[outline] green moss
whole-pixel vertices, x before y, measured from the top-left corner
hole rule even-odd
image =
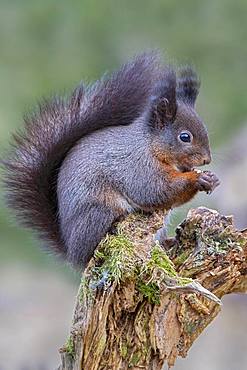
[[[94,298],[93,292],[91,288],[90,290],[89,278],[82,276],[79,291],[79,299],[80,303],[84,302],[87,300],[92,301]]]
[[[155,268],[159,268],[163,270],[169,277],[176,277],[177,275],[173,262],[171,261],[163,249],[157,244],[153,247],[153,248],[151,252],[151,257],[149,261],[147,263],[147,268],[151,269]]]
[[[147,299],[149,303],[154,304],[160,304],[160,284],[162,283],[164,275],[168,276],[173,278],[177,276],[174,266],[172,262],[161,247],[157,243],[151,251],[151,255],[149,260],[144,265],[140,267],[140,271],[139,276],[136,287],[139,292]],[[159,271],[162,273],[160,277]],[[157,277],[157,272],[160,278]]]
[[[174,264],[177,266],[181,266],[187,259],[190,253],[190,250],[188,250],[183,252],[179,255],[178,255],[174,261]]]
[[[75,354],[75,351],[74,344],[72,336],[69,336],[65,345],[65,349],[68,354],[72,357],[74,358]]]
[[[119,281],[132,276],[134,272],[133,269],[134,264],[133,260],[134,250],[134,246],[132,242],[123,234],[119,231],[118,235],[107,235],[105,239],[101,242],[99,248],[95,254],[96,262],[96,266],[93,270],[93,274],[96,281],[102,280],[104,282]]]
[[[153,282],[145,284],[147,283],[140,281],[137,284],[137,289],[146,299],[147,297],[148,302],[152,304],[159,304],[160,302],[160,290],[157,284]]]
[[[184,286],[192,282],[192,279],[178,276],[177,272],[176,272],[174,264],[170,259],[162,248],[158,245],[156,245],[153,249],[151,253],[151,261],[147,263],[154,267],[159,268],[169,277],[170,277],[173,282],[177,282],[177,286],[178,285]]]
[[[193,282],[193,279],[192,279],[188,277],[178,277],[177,280],[177,285],[183,287]]]
[[[104,333],[99,340],[98,344],[97,345],[96,352],[97,356],[99,354],[103,354],[105,348],[106,342],[106,333]]]
[[[193,281],[193,279],[189,277],[195,275],[200,269],[200,267],[195,264],[193,264],[193,267],[188,270],[184,270],[183,273],[183,279],[190,279],[190,281]]]
[[[120,228],[117,235],[107,235],[105,239],[101,242],[94,256],[95,260],[95,266],[91,270],[90,276],[83,277],[81,283],[79,295],[80,302],[88,301],[93,299],[96,288],[106,288],[114,281],[118,283],[128,278],[136,281],[136,289],[152,304],[160,304],[160,292],[163,287],[174,287],[185,286],[193,281],[186,277],[182,277],[178,276],[173,263],[158,243],[153,247],[150,253],[150,257],[145,263],[134,254],[134,244],[124,233]],[[188,256],[185,252],[181,258],[180,262]]]
[[[160,304],[160,289],[164,286],[181,286],[183,287],[192,282],[192,279],[186,277],[182,277],[178,276],[173,263],[169,258],[163,249],[162,249],[157,243],[153,249],[152,249],[150,258],[144,266],[141,266],[140,272],[137,283],[137,289],[150,303],[155,304]]]
[[[203,235],[202,240],[205,246],[206,251],[210,255],[225,255],[228,251],[233,249],[241,251],[243,246],[245,242],[245,238],[241,234],[236,232],[230,224],[222,230],[219,234],[215,233],[214,229]]]
[[[132,367],[137,365],[141,358],[142,354],[142,352],[141,351],[137,351],[133,353],[130,360],[129,365],[129,367]]]
[[[123,359],[126,359],[128,354],[128,347],[126,343],[121,343],[120,348],[120,353]]]
[[[187,332],[190,336],[191,335],[195,332],[196,328],[196,324],[195,326],[193,322],[187,322],[184,327],[186,334]]]

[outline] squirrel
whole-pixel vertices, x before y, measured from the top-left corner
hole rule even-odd
[[[42,102],[36,111],[25,118],[25,131],[14,136],[14,149],[11,155],[4,161],[6,194],[8,205],[14,209],[22,224],[35,230],[50,249],[61,255],[73,266],[84,269],[87,265],[99,243],[116,222],[135,211],[152,212],[156,210],[168,210],[188,202],[200,191],[211,192],[219,183],[217,176],[209,171],[195,171],[195,167],[209,164],[211,160],[209,140],[206,127],[194,108],[200,85],[199,79],[192,67],[186,66],[177,71],[171,65],[162,65],[159,55],[153,51],[137,56],[111,75],[107,75],[90,86],[79,85],[68,98],[57,97]],[[165,226],[157,235],[157,239],[165,244],[166,236]]]

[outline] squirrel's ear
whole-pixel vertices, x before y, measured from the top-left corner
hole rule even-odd
[[[150,124],[154,126],[162,128],[167,122],[173,122],[175,118],[177,109],[176,96],[176,76],[175,72],[171,69],[167,69],[164,74],[162,79],[156,84],[153,96],[152,97],[151,107]]]
[[[184,66],[178,71],[177,86],[177,98],[185,103],[190,105],[194,107],[197,96],[199,92],[200,85],[200,81],[194,69],[190,66]]]

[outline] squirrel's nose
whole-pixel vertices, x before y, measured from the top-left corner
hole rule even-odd
[[[211,160],[211,156],[209,153],[208,155],[204,157],[203,162],[204,165],[210,164]]]

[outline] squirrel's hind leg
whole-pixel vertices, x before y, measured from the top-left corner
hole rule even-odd
[[[111,228],[112,225],[119,216],[113,209],[102,204],[93,204],[90,203],[82,205],[79,212],[75,213],[69,223],[70,227],[65,236],[65,241],[67,248],[67,256],[68,260],[72,265],[81,269],[85,268],[90,260],[97,246]]]

